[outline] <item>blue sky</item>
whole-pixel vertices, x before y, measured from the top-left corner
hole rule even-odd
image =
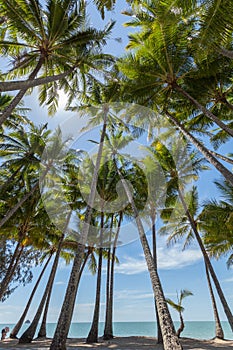
[[[165,239],[159,238],[158,243],[158,251],[159,271],[166,296],[172,299],[176,299],[176,291],[186,288],[192,291],[194,295],[184,302],[186,320],[213,320],[213,316],[207,284],[204,273],[204,267],[201,254],[195,243],[189,246],[186,251],[182,251],[182,242],[167,249]],[[139,240],[137,239],[132,243],[118,248],[117,253],[120,263],[116,268],[115,286],[114,321],[151,321],[155,319],[154,312],[153,295],[150,281]],[[94,304],[96,277],[91,275],[89,271],[85,270],[78,293],[74,312],[73,321],[87,322],[91,321]],[[0,308],[0,323],[13,323],[17,321],[28,299],[35,280],[25,287],[19,287],[15,292]],[[61,261],[55,282],[48,321],[56,322],[62,304],[71,266],[67,266]],[[128,28],[123,28],[122,23],[128,19],[119,12],[128,6],[122,1],[117,1],[116,7],[112,14],[107,14],[105,22],[111,18],[118,20],[112,37],[122,37],[122,43],[110,39],[107,49],[109,53],[122,54],[127,41]],[[233,271],[226,268],[225,258],[217,262],[213,261],[214,266],[230,306],[233,310],[232,284],[233,280]],[[35,89],[32,95],[25,98],[25,106],[31,107],[33,120],[39,124],[48,121],[46,110],[38,107]],[[202,175],[203,182],[200,186],[200,192],[201,200],[207,199],[214,196],[216,192],[210,181],[220,176],[215,172],[207,172]],[[71,113],[63,111],[65,95],[61,95],[60,107],[56,116],[49,119],[49,127],[53,129],[59,123],[70,117]],[[41,294],[46,281],[47,273],[34,301],[27,318],[32,319]],[[92,10],[90,21],[95,27],[102,27],[103,23],[96,11]],[[104,320],[104,312],[105,300],[104,295],[106,265],[103,272],[103,277],[101,309],[101,319]],[[218,302],[221,319],[226,319]],[[174,320],[178,319],[177,314],[171,310]],[[36,278],[40,269],[36,268],[34,272]]]

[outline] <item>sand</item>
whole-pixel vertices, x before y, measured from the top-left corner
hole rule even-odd
[[[67,339],[67,350],[76,350],[74,349],[83,350],[93,349],[106,350],[110,349],[123,350],[133,349],[136,350],[161,350],[164,348],[162,346],[156,344],[156,339],[151,337],[146,337],[133,336],[129,337],[117,337],[110,341],[101,341],[95,344],[85,344],[85,339]],[[181,342],[183,346],[183,349],[196,350],[217,350],[215,349],[233,350],[233,340],[201,340],[185,338],[181,338]],[[51,339],[46,338],[46,339],[35,340],[30,344],[18,344],[18,340],[6,339],[0,342],[0,350],[6,349],[21,350],[19,349],[30,350],[48,350],[50,345]]]

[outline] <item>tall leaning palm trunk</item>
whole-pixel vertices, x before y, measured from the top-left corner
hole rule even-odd
[[[112,214],[111,217],[110,229],[109,238],[109,245],[107,259],[107,264],[106,283],[106,300],[105,319],[105,323],[103,339],[108,339],[106,338],[105,337],[105,329],[108,321],[109,309],[109,301],[111,276],[111,248],[112,234],[114,219],[114,214]]]
[[[195,99],[186,91],[179,85],[175,82],[173,82],[172,87],[182,95],[186,98],[197,108],[202,111],[204,115],[205,115],[214,122],[223,130],[228,134],[232,136],[233,136],[233,129],[230,128],[225,124],[210,111],[202,105]]]
[[[216,302],[212,286],[211,282],[207,265],[205,264],[206,275],[209,289],[210,291],[211,299],[214,313],[215,325],[215,337],[219,339],[224,339],[224,333],[221,324],[219,316]]]
[[[26,93],[28,89],[29,88],[22,88],[18,93],[13,99],[9,105],[8,105],[2,113],[0,117],[0,128],[2,125],[5,121],[11,114],[14,109],[19,103]],[[37,64],[35,68],[28,78],[29,81],[34,80],[36,76],[40,70],[43,65],[45,59],[42,54],[42,56],[39,59]]]
[[[21,316],[19,320],[13,329],[10,334],[10,338],[17,338],[17,335],[22,326],[29,309],[37,289],[47,267],[52,257],[52,254],[50,254],[48,259],[47,259],[46,263],[43,268],[32,291],[32,292],[28,301],[22,315]]]
[[[50,350],[66,350],[66,341],[68,334],[70,326],[74,308],[78,285],[77,281],[78,282],[80,278],[80,270],[84,254],[85,245],[84,245],[87,239],[90,225],[93,208],[98,178],[98,174],[100,166],[103,149],[103,145],[106,134],[107,122],[108,111],[108,107],[106,105],[103,110],[104,116],[104,120],[96,162],[94,170],[90,192],[88,199],[88,203],[85,215],[84,225],[81,234],[81,244],[79,244],[75,256],[71,273],[64,300],[55,332],[50,348]]]
[[[178,120],[170,113],[166,111],[166,115],[171,122],[176,126],[178,127],[178,128],[182,133],[204,156],[210,163],[211,164],[222,174],[227,181],[233,185],[233,174],[216,159],[209,151],[205,146],[186,130]]]
[[[113,338],[113,304],[114,284],[114,269],[115,265],[116,251],[117,243],[120,231],[122,221],[123,217],[123,213],[121,211],[120,216],[120,218],[119,218],[117,230],[113,245],[112,257],[111,264],[110,276],[109,293],[107,296],[108,298],[108,306],[106,309],[106,316],[105,320],[104,337],[103,335],[104,340],[109,340]]]
[[[46,326],[49,307],[52,291],[53,286],[51,283],[51,286],[49,290],[47,298],[45,307],[44,309],[43,316],[40,328],[38,334],[38,338],[45,338],[47,335],[47,330]],[[80,270],[79,281],[78,279],[77,285],[79,285],[80,280],[85,267],[87,262],[90,255],[90,254],[91,253],[87,252]]]
[[[53,283],[51,283],[48,291],[46,303],[44,309],[42,321],[40,327],[38,334],[38,338],[41,338],[46,337],[47,332],[46,329],[47,318],[49,307],[50,302],[53,288]]]
[[[157,269],[157,249],[156,230],[156,226],[155,222],[156,216],[153,214],[151,214],[152,232],[152,242],[153,256],[155,267],[156,271]],[[154,298],[155,310],[157,325],[157,342],[158,344],[162,344],[163,342],[162,334],[160,325],[159,321],[159,317],[156,304],[156,300]]]
[[[225,313],[229,323],[232,330],[233,332],[233,316],[226,300],[223,292],[210,260],[200,236],[197,229],[196,224],[188,208],[186,203],[182,192],[181,189],[178,189],[179,197],[189,221],[195,236],[200,248],[203,255],[204,260],[210,273],[216,288],[218,294],[220,299]]]
[[[182,347],[176,334],[172,319],[169,311],[163,291],[161,283],[155,266],[154,261],[145,233],[139,214],[131,193],[128,186],[121,173],[118,168],[118,173],[120,177],[125,191],[132,208],[136,221],[141,243],[144,253],[146,261],[152,284],[152,286],[156,302],[156,306],[158,311],[159,321],[161,329],[163,340],[164,350],[181,350]]]
[[[30,343],[33,339],[35,335],[36,330],[44,307],[50,290],[52,287],[55,277],[62,248],[63,242],[68,225],[71,217],[72,211],[70,211],[67,217],[66,223],[62,234],[59,241],[55,257],[50,274],[45,290],[40,303],[38,307],[37,311],[32,322],[28,328],[22,335],[19,339],[19,343]]]
[[[97,278],[96,291],[96,295],[94,312],[93,317],[91,328],[88,335],[87,340],[86,338],[86,343],[91,344],[89,343],[94,343],[98,342],[98,335],[100,307],[101,287],[102,268],[103,252],[102,245],[102,241],[104,222],[104,214],[102,210],[101,214],[101,218],[100,239],[100,245],[99,249],[98,268]]]
[[[25,246],[21,245],[21,240],[18,242],[13,255],[5,276],[2,281],[0,285],[0,300],[1,300],[5,293],[11,281],[15,271],[18,265],[19,261],[24,249],[24,247]]]
[[[31,79],[22,80],[18,81],[5,81],[0,82],[0,91],[2,92],[6,92],[18,90],[27,89],[41,85],[47,84],[56,81],[61,80],[66,77],[75,70],[76,66],[73,66],[73,67],[62,73],[55,75],[37,78]]]

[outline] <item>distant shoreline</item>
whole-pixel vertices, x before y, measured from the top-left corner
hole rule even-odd
[[[142,336],[156,338],[157,328],[156,322],[146,321],[148,322],[113,322],[113,332],[116,337],[133,337],[137,336],[140,337]],[[185,321],[185,328],[181,335],[181,336],[185,338],[201,339],[210,339],[214,338],[215,334],[215,321]],[[70,328],[68,337],[77,339],[86,338],[89,332],[91,326],[91,322],[72,322]],[[224,335],[226,339],[233,340],[233,334],[227,321],[222,321],[222,327],[224,331]],[[47,337],[52,338],[56,328],[57,323],[47,323]],[[104,333],[104,322],[99,322],[99,336],[101,337]],[[11,332],[15,324],[5,323],[0,325],[2,328],[9,326]],[[24,324],[21,329],[18,335],[20,337],[23,332],[28,328],[28,324]],[[176,329],[180,326],[180,322],[174,321],[174,325]],[[38,336],[36,332],[35,337]],[[9,332],[7,336],[9,336]]]
[[[86,350],[92,348],[104,350],[112,349],[117,350],[117,349],[126,350],[130,349],[151,350],[155,349],[158,350],[162,350],[163,349],[162,345],[156,344],[156,338],[151,337],[137,336],[132,336],[128,337],[116,337],[110,341],[104,341],[100,340],[100,342],[93,344],[93,348],[89,344],[85,344],[85,338],[73,339],[67,339],[67,350]],[[198,350],[218,350],[216,349],[233,350],[233,340],[219,340],[215,339],[207,340],[203,340],[188,338],[181,338],[181,342],[184,349],[190,350],[194,350],[198,348]],[[18,341],[16,340],[7,338],[6,340],[0,342],[0,350],[7,349],[12,349],[16,350],[25,349],[37,350],[41,349],[46,350],[50,348],[51,338],[47,338],[36,340],[29,344],[22,344],[18,345]]]

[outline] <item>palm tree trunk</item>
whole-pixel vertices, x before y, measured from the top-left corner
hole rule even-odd
[[[179,313],[180,319],[180,326],[176,333],[178,337],[179,339],[180,337],[180,335],[182,331],[183,331],[185,327],[182,315],[183,314]]]
[[[118,173],[120,177],[125,191],[134,213],[140,238],[141,244],[143,249],[151,280],[157,308],[159,317],[159,321],[161,328],[163,339],[164,350],[181,350],[182,347],[176,334],[172,319],[166,302],[161,283],[158,275],[147,239],[144,230],[138,211],[135,204],[131,193],[127,184],[118,168],[117,169]]]
[[[9,105],[5,108],[0,117],[0,128],[4,122],[11,114],[14,109],[19,103],[24,96],[28,89],[28,87],[26,88],[21,88],[17,95],[15,96]],[[45,57],[41,56],[35,68],[28,78],[29,81],[34,80],[34,79],[38,73],[42,66],[44,62],[44,58]]]
[[[32,291],[32,292],[22,315],[17,323],[10,334],[10,338],[14,338],[13,339],[17,338],[17,335],[22,326],[29,309],[32,301],[37,289],[43,275],[51,259],[52,255],[53,254],[50,254],[48,259],[47,259],[46,263],[43,268]]]
[[[173,82],[173,88],[185,97],[197,108],[202,111],[204,115],[205,115],[214,122],[223,130],[228,134],[232,136],[233,136],[233,130],[230,128],[225,124],[210,111],[202,105],[195,99],[190,95],[179,85],[175,82],[174,84]]]
[[[231,110],[233,111],[233,105],[225,98],[223,103]]]
[[[45,306],[42,320],[41,324],[38,334],[38,336],[36,337],[41,338],[46,337],[46,332],[47,334],[46,328],[47,316],[49,308],[53,286],[53,283],[51,283],[49,288],[46,302]]]
[[[99,146],[98,153],[91,186],[84,222],[83,229],[81,233],[81,244],[79,244],[74,260],[72,269],[64,300],[55,332],[50,348],[50,350],[66,350],[66,341],[68,334],[70,326],[74,308],[78,285],[77,283],[79,279],[80,274],[80,270],[83,258],[86,240],[87,240],[92,213],[95,196],[99,170],[100,166],[101,159],[103,151],[103,145],[106,133],[107,124],[108,108],[107,106],[104,106],[104,120]]]
[[[219,339],[224,339],[224,333],[221,324],[217,308],[217,306],[213,290],[209,274],[208,268],[205,262],[205,267],[207,279],[208,285],[210,292],[213,309],[214,313],[215,325],[215,337]]]
[[[231,59],[233,59],[233,52],[232,50],[228,50],[224,48],[221,48],[217,50],[222,54],[222,55]]]
[[[189,211],[187,206],[183,195],[180,189],[179,188],[178,192],[184,209],[196,238],[203,255],[205,263],[210,273],[216,288],[218,294],[220,299],[225,313],[232,330],[233,332],[233,316],[226,300],[223,292],[217,277],[211,263],[208,255],[205,249],[204,245],[196,227],[196,224],[190,212]]]
[[[230,158],[216,152],[211,150],[208,150],[213,156],[218,158],[230,164],[233,164],[233,159]]]
[[[51,76],[44,77],[31,80],[18,81],[14,81],[0,82],[0,92],[5,92],[19,90],[23,89],[27,89],[41,85],[44,85],[55,81],[60,80],[66,77],[74,71],[75,67],[74,67],[69,70],[63,73]]]
[[[106,287],[106,302],[105,319],[105,323],[103,339],[107,339],[105,337],[105,329],[108,322],[109,309],[110,287],[110,283],[111,265],[111,248],[112,232],[113,226],[114,214],[112,214],[110,226],[109,243],[108,253],[107,260],[107,268]]]
[[[155,217],[152,213],[151,217],[152,225],[152,239],[153,253],[153,257],[156,271],[157,269],[157,249],[156,234]],[[157,309],[155,297],[154,299],[155,309],[157,328],[157,342],[158,344],[162,344],[163,342],[161,329],[159,321],[159,317]]]
[[[114,241],[111,264],[110,283],[109,296],[109,300],[108,313],[106,319],[104,333],[104,339],[107,340],[113,339],[113,303],[114,283],[114,268],[115,264],[116,248],[119,235],[120,231],[120,229],[123,217],[123,213],[121,211],[116,234]]]
[[[19,339],[19,343],[29,343],[33,340],[39,321],[49,292],[51,287],[53,284],[57,269],[60,255],[64,238],[67,227],[68,227],[71,215],[72,212],[70,212],[67,217],[67,218],[63,233],[60,238],[58,246],[53,264],[50,274],[43,296],[39,305],[36,313],[32,322],[28,328],[22,335]]]
[[[1,300],[8,287],[14,273],[18,265],[19,261],[24,249],[24,246],[21,246],[21,239],[17,244],[12,258],[10,264],[8,268],[5,276],[1,283],[0,288],[0,300]]]
[[[93,318],[92,325],[87,338],[85,342],[89,344],[98,342],[98,329],[99,323],[100,303],[101,287],[102,267],[102,259],[103,257],[102,252],[103,254],[102,248],[102,244],[100,243],[99,253],[98,266],[97,280],[96,291],[96,295],[94,313]],[[103,234],[104,216],[103,211],[101,214],[101,238]],[[102,240],[102,239],[103,238],[99,239]]]
[[[173,115],[166,111],[166,116],[167,114],[168,119],[172,121],[174,125],[176,125],[182,133],[204,156],[226,179],[227,181],[233,185],[233,174],[225,167],[210,153],[206,147],[187,131]]]

